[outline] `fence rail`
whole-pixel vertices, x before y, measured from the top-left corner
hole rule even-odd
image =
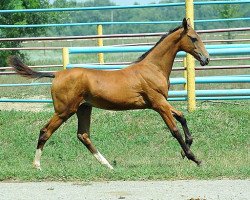
[[[72,47],[68,48],[69,54],[91,53],[116,53],[135,52],[143,52],[147,51],[152,47],[150,46],[119,46],[121,47],[113,46],[105,46],[101,47]],[[234,45],[206,45],[206,47],[210,55],[249,55],[250,53],[250,44],[236,44]],[[187,54],[183,52],[179,52],[178,54],[177,52],[177,56],[183,56]]]
[[[129,9],[148,8],[159,8],[166,7],[181,6],[185,6],[185,2],[182,2],[178,3],[174,3],[158,4],[138,5],[118,6],[108,6],[88,7],[68,8],[60,8],[40,9],[34,9],[6,10],[0,10],[0,13],[23,13],[42,12],[49,12],[76,11],[81,11],[100,10],[104,10]],[[233,1],[208,1],[198,2],[194,2],[194,5],[210,5],[229,4],[245,4],[250,3],[250,1],[248,0],[235,0]]]
[[[6,41],[35,41],[54,40],[78,40],[93,39],[104,38],[102,39],[113,38],[117,38],[128,37],[126,38],[135,37],[147,37],[162,36],[167,33],[163,32],[159,32],[157,33],[146,33],[126,34],[117,34],[97,35],[80,36],[76,36],[56,37],[33,37],[13,38],[0,38],[0,40],[1,42]],[[250,27],[245,27],[241,28],[231,28],[219,29],[201,30],[197,30],[197,33],[201,34],[212,33],[232,32],[245,31],[250,31]]]
[[[54,24],[37,24],[19,25],[0,25],[0,28],[33,28],[48,27],[52,27],[77,26],[95,26],[100,25],[104,26],[109,25],[149,25],[168,24],[179,24],[183,21],[178,21],[141,21],[134,22],[136,21],[131,22],[127,21],[128,22],[118,22],[120,21],[114,22],[92,22],[74,23]],[[236,21],[249,21],[250,19],[250,17],[246,17],[242,18],[230,18],[224,19],[226,18],[216,19],[212,19],[206,20],[208,19],[198,20],[194,20],[195,23],[199,23],[216,22],[226,22],[231,21],[229,22]]]

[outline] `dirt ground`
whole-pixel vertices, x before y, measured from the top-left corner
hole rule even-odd
[[[134,200],[250,200],[250,180],[208,180],[210,181],[202,180],[179,180],[177,181],[122,181],[100,182],[26,182],[22,183],[12,182],[0,182],[0,200],[43,200],[45,199],[50,200],[68,200],[66,199],[75,200],[113,200],[117,199]]]
[[[53,107],[48,107],[48,104],[44,103],[13,103],[7,102],[3,102],[1,103],[0,104],[0,110],[11,110],[28,111],[37,112],[42,111],[49,110],[53,111]]]

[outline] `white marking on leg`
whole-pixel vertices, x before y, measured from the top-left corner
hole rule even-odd
[[[113,168],[110,164],[102,155],[99,151],[97,153],[93,154],[96,159],[102,164],[107,166],[108,168],[113,169]]]
[[[42,152],[42,150],[41,149],[37,149],[35,155],[33,164],[35,168],[41,170],[40,163]]]

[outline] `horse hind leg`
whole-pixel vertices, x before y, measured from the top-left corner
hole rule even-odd
[[[77,136],[78,138],[87,148],[94,156],[100,163],[106,166],[111,169],[113,169],[113,168],[110,164],[95,147],[90,139],[90,127],[91,115],[92,107],[87,105],[82,104],[78,109],[77,113],[78,123],[78,127]]]
[[[40,163],[42,152],[43,149],[45,144],[51,136],[60,126],[67,118],[68,120],[68,116],[62,117],[55,113],[48,123],[40,130],[40,134],[38,140],[37,147],[33,163],[34,167],[41,170],[41,165]]]

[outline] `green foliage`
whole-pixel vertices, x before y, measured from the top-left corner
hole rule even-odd
[[[4,13],[0,15],[0,24],[13,25],[36,24],[40,24],[47,23],[50,16],[46,13],[33,12],[31,13]],[[42,8],[48,8],[50,4],[48,0],[3,0],[3,4],[1,1],[0,8],[2,10],[27,9]],[[26,36],[36,36],[44,34],[46,32],[46,28],[7,28],[1,30],[0,35],[3,38],[28,37]],[[18,55],[24,58],[24,55],[18,51],[0,51],[0,66],[7,66],[6,59],[9,55]],[[17,47],[21,47],[21,42],[19,41],[12,42],[8,42],[0,43],[0,48]]]
[[[239,12],[239,6],[235,5],[237,6],[233,5],[234,6],[230,5],[226,4],[225,6],[224,4],[222,8],[217,8],[218,12],[219,12],[219,16],[222,18],[229,18],[238,17],[240,15]]]
[[[232,18],[236,18],[241,16],[240,12],[240,8],[239,5],[230,5],[226,4],[222,6],[216,8],[219,14],[220,18],[225,19]],[[228,32],[227,35],[227,39],[232,39],[234,38],[231,32]],[[225,23],[228,29],[229,28],[230,28],[231,23],[230,21],[226,21]]]
[[[75,115],[69,119],[66,124],[60,127],[46,144],[43,153],[41,162],[43,170],[38,171],[31,167],[40,128],[44,126],[52,115],[52,112],[40,112],[0,111],[0,161],[0,180],[23,180],[36,181],[40,180],[67,181],[75,181],[125,180],[150,180],[195,179],[215,179],[227,178],[232,179],[236,178],[245,179],[250,178],[250,162],[249,153],[250,129],[248,125],[250,118],[249,114],[250,110],[249,101],[238,103],[231,102],[225,103],[199,103],[197,111],[185,114],[194,139],[192,150],[203,163],[202,167],[197,167],[194,163],[186,159],[182,159],[180,153],[180,147],[177,141],[173,138],[160,117],[156,112],[149,110],[115,112],[93,109],[91,132],[92,141],[104,156],[114,165],[115,169],[111,171],[97,162],[76,137],[77,124]],[[180,110],[184,105],[178,102],[172,104]]]

